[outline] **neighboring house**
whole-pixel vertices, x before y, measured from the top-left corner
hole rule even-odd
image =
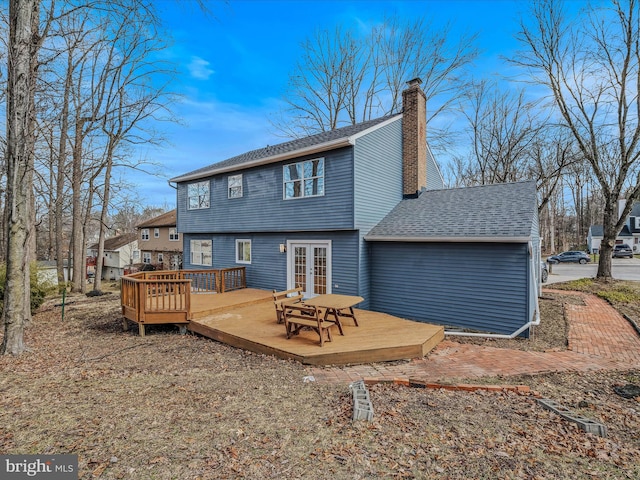
[[[175,209],[137,225],[138,235],[138,242],[141,253],[141,259],[142,263],[149,263],[161,270],[174,270],[182,268],[182,253],[183,249],[182,240],[178,232],[176,222],[176,211]]]
[[[261,149],[255,150],[171,179],[177,184],[177,227],[183,236],[185,268],[246,266],[248,287],[268,289],[303,288],[306,296],[328,293],[359,295],[366,300],[358,306],[390,313],[410,319],[504,334],[526,329],[536,319],[540,252],[535,184],[530,182],[444,191],[444,182],[426,142],[426,99],[416,78],[403,93],[403,113],[385,117]]]
[[[634,253],[640,253],[640,203],[634,203],[632,209],[616,239],[615,244],[627,244],[632,248]],[[587,245],[589,253],[598,253],[603,236],[603,225],[593,225],[589,228],[587,240]],[[626,205],[626,199],[618,199],[618,215],[620,217]]]
[[[139,253],[137,237],[136,233],[130,233],[110,238],[104,241],[104,254],[101,278],[103,280],[118,280],[124,273],[124,267],[137,262],[139,258]],[[94,244],[89,247],[89,255],[95,258],[98,254],[98,244]]]

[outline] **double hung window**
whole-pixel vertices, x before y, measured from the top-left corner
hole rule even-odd
[[[200,209],[209,208],[210,197],[209,190],[209,182],[207,181],[193,183],[188,185],[187,189],[188,199],[188,209]]]
[[[283,178],[284,198],[287,199],[320,196],[324,195],[324,159],[320,158],[286,165],[283,166]]]
[[[236,239],[236,263],[249,264],[251,263],[251,240],[245,239]]]
[[[197,265],[212,266],[212,240],[190,240],[190,263],[193,265]]]
[[[243,179],[241,174],[230,176],[228,178],[228,199],[237,198],[241,198],[243,195],[243,187],[242,183]]]

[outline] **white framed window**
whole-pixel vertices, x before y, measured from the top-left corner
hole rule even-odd
[[[209,188],[209,181],[204,181],[193,183],[188,185],[187,190],[188,188],[188,209],[200,209],[209,208],[210,199]]]
[[[199,265],[212,266],[212,240],[190,240],[190,263],[193,265]]]
[[[251,264],[251,240],[247,239],[236,239],[236,263],[245,264]]]
[[[324,158],[319,158],[286,165],[283,166],[283,190],[284,199],[302,198],[307,197],[320,196],[324,196]]]
[[[133,253],[133,260],[137,260],[138,259],[140,255],[140,251],[138,250],[134,250]]]
[[[151,253],[149,252],[143,252],[143,257],[142,259],[143,263],[150,264],[151,262]]]
[[[243,177],[242,173],[237,175],[229,176],[228,179],[228,199],[237,198],[241,198],[243,195]]]
[[[179,239],[179,234],[177,230],[177,228],[170,228],[169,231],[169,240],[172,241],[178,241]]]
[[[149,240],[149,230],[147,227],[146,229],[142,229],[141,234],[141,240],[145,241]]]
[[[640,217],[634,217],[635,219],[635,227],[636,229],[640,229]]]
[[[158,263],[163,263],[163,253],[158,253]]]
[[[160,236],[160,229],[158,228],[154,228],[154,238],[159,238]]]

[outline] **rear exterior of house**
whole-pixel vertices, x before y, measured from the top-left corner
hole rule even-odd
[[[354,128],[346,128],[329,138],[342,138],[337,148],[300,155],[299,148],[281,155],[284,159],[247,167],[244,161],[238,166],[213,165],[221,171],[202,177],[177,180],[178,231],[184,235],[184,268],[224,268],[242,265],[246,267],[248,288],[283,289],[301,285],[308,296],[324,293],[362,295],[368,302],[369,268],[363,235],[402,199],[401,162],[402,115],[398,115]],[[292,171],[312,174],[309,179],[294,180]],[[200,202],[188,197],[190,192],[208,197]]]
[[[363,296],[365,300],[358,307],[378,310],[415,320],[448,325],[466,324],[479,329],[495,322],[487,331],[503,331],[518,323],[523,326],[537,308],[529,304],[538,292],[537,273],[529,268],[531,253],[539,259],[539,244],[533,218],[526,218],[532,234],[516,245],[490,246],[489,242],[456,238],[460,225],[450,223],[451,233],[445,238],[420,245],[411,239],[394,242],[369,236],[390,213],[413,199],[421,203],[433,191],[444,191],[444,182],[426,142],[426,101],[417,79],[403,93],[403,113],[252,151],[174,178],[177,188],[177,228],[183,238],[184,269],[246,267],[247,287],[280,290],[302,286],[306,297],[329,293]],[[495,315],[479,323],[468,313],[473,309],[476,317],[485,313],[460,304],[441,306],[451,291],[482,290],[480,300],[504,306],[504,320]],[[487,267],[495,273],[488,281],[498,280],[508,286],[504,289],[478,287],[487,277]],[[467,263],[471,268],[463,270],[464,263],[455,259],[458,255],[469,256]],[[494,218],[481,216],[467,221],[491,222]],[[536,213],[535,185],[532,196],[527,197]],[[478,199],[490,203],[495,198],[479,194]],[[503,254],[502,265],[497,259],[499,250]],[[454,316],[465,319],[457,323],[450,319]],[[473,301],[468,292],[464,299]]]

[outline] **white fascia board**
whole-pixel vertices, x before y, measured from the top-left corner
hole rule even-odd
[[[338,139],[289,152],[262,158],[256,160],[221,168],[215,168],[215,164],[212,168],[201,172],[174,177],[168,181],[172,182],[182,182],[189,181],[227,172],[247,169],[252,167],[264,165],[302,156],[322,152],[353,145],[348,136]]]
[[[367,241],[396,242],[430,243],[434,243],[439,242],[456,243],[527,243],[532,239],[529,237],[411,237],[389,236],[371,236],[365,235],[364,238]]]

